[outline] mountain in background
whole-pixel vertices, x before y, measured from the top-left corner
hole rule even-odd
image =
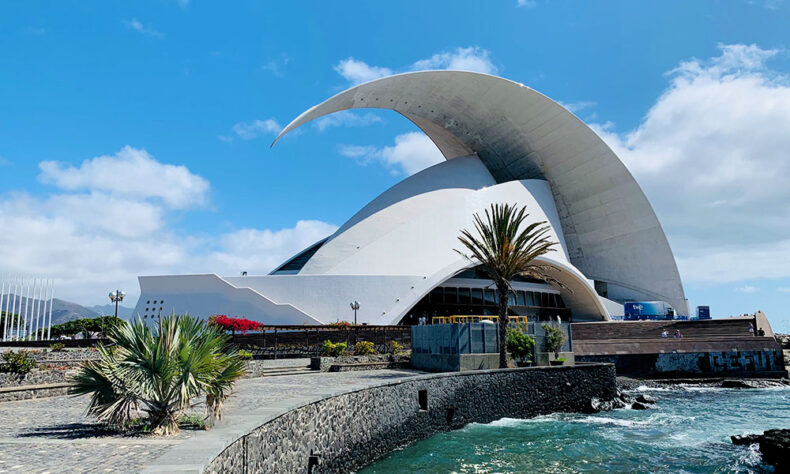
[[[115,306],[111,304],[100,306],[85,307],[76,303],[54,298],[52,308],[52,325],[59,324],[81,318],[94,318],[103,315],[114,315]],[[38,307],[38,300],[33,298],[28,299],[23,297],[16,300],[17,301],[16,314],[23,314],[27,308],[26,304],[30,305],[27,314],[34,314]],[[133,308],[119,306],[119,317],[125,318],[132,315]],[[5,302],[9,295],[3,296],[3,312],[6,306]],[[44,301],[42,301],[40,311],[43,318],[44,310]],[[9,304],[8,311],[10,312],[12,306]],[[12,302],[14,295],[10,295]]]
[[[115,304],[106,304],[104,305],[98,305],[86,307],[87,309],[95,312],[103,316],[111,316],[115,314]],[[122,319],[130,319],[133,314],[134,308],[120,305],[118,307],[118,317]]]

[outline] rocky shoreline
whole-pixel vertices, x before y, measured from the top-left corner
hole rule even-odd
[[[731,439],[734,445],[747,445],[757,444],[761,453],[763,462],[772,465],[776,470],[776,472],[786,472],[790,467],[790,429],[775,429],[766,431],[762,434],[754,434],[738,436],[732,436]]]
[[[687,378],[665,379],[641,379],[619,376],[617,378],[618,389],[625,392],[634,391],[643,387],[665,389],[676,389],[681,390],[686,386],[721,388],[756,389],[763,388],[779,388],[790,387],[790,380],[786,379],[731,378]]]

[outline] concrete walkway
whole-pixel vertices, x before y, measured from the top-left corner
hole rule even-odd
[[[9,472],[41,473],[48,472],[198,472],[230,443],[245,433],[291,409],[327,397],[420,374],[418,372],[399,370],[372,371],[329,373],[245,379],[239,382],[234,393],[226,403],[223,420],[209,431],[183,431],[174,437],[160,438],[123,436],[105,431],[84,413],[87,403],[87,397],[58,397],[0,403],[0,473]]]

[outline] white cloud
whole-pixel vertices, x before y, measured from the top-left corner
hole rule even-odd
[[[477,72],[491,74],[495,74],[498,69],[490,60],[490,53],[486,50],[476,46],[464,48],[457,48],[453,51],[449,52],[444,52],[435,54],[429,58],[417,61],[411,67],[412,70],[429,70],[438,69],[459,70]]]
[[[534,0],[517,0],[517,6],[519,7],[528,8],[532,8],[536,6],[537,2]]]
[[[205,179],[190,172],[186,167],[161,163],[144,150],[127,146],[114,155],[105,155],[83,161],[79,167],[56,161],[44,161],[38,164],[41,171],[39,177],[40,181],[68,191],[90,190],[110,192],[117,195],[139,198],[158,198],[165,202],[169,207],[181,209],[206,204],[210,184]]]
[[[279,58],[275,59],[271,59],[265,64],[261,66],[262,70],[271,72],[273,74],[278,77],[284,77],[285,75],[286,67],[290,61],[290,59],[284,52]]]
[[[488,51],[477,46],[459,47],[454,50],[437,53],[428,58],[419,60],[404,68],[399,72],[410,71],[443,69],[460,70],[494,74],[499,70],[492,62]],[[350,57],[339,62],[333,69],[352,84],[359,84],[391,75],[397,71],[387,67],[369,65],[362,61]]]
[[[87,304],[102,304],[109,289],[121,288],[129,294],[128,305],[133,305],[138,294],[137,275],[217,272],[236,276],[240,270],[264,274],[298,251],[333,232],[337,226],[313,220],[298,221],[292,229],[241,229],[214,236],[191,235],[175,228],[172,224],[174,207],[179,207],[189,192],[177,191],[173,196],[144,192],[134,187],[138,180],[157,179],[152,174],[127,168],[130,162],[141,157],[144,170],[181,170],[177,173],[209,187],[208,181],[184,168],[159,162],[143,151],[127,147],[116,155],[87,160],[78,168],[56,164],[53,173],[46,174],[59,189],[47,195],[38,196],[12,191],[0,195],[0,273],[55,278],[56,297]],[[105,165],[118,170],[119,174],[138,173],[123,186],[107,186],[102,180]],[[152,188],[179,188],[182,179],[153,181]],[[40,163],[41,170],[54,166]]]
[[[577,114],[582,111],[596,106],[598,104],[593,101],[584,101],[568,102],[556,101],[561,105],[572,113]]]
[[[348,127],[366,126],[377,123],[382,123],[382,119],[374,113],[370,112],[362,114],[356,113],[347,110],[343,110],[320,118],[315,121],[315,126],[319,131],[323,131],[327,129],[341,126]]]
[[[420,132],[410,132],[396,136],[394,145],[381,148],[370,146],[342,145],[338,152],[344,156],[354,159],[363,164],[374,162],[381,163],[393,173],[411,175],[444,160],[443,156],[434,143],[424,134]]]
[[[782,293],[790,293],[790,287],[779,287],[781,288],[777,288],[777,292],[778,291]]]
[[[274,230],[242,229],[222,236],[220,240],[221,250],[212,254],[209,259],[217,263],[217,267],[226,269],[229,274],[237,274],[242,271],[247,271],[251,274],[266,274],[281,264],[288,258],[318,241],[332,234],[337,230],[337,226],[316,220],[299,220],[293,228]]]
[[[340,61],[334,68],[339,74],[353,84],[363,83],[387,76],[392,75],[392,70],[388,68],[382,67],[371,66],[364,62],[356,60],[352,57]]]
[[[159,38],[163,38],[164,34],[154,29],[150,26],[145,25],[135,18],[129,20],[124,20],[123,23],[126,27],[135,31],[139,33],[144,36]]]
[[[233,131],[241,138],[247,140],[254,139],[264,134],[271,135],[276,135],[282,130],[282,126],[274,119],[270,118],[265,120],[255,120],[251,122],[242,122],[236,123],[233,127]]]
[[[8,165],[10,164],[10,160],[7,159],[1,155],[0,156],[0,166]]]
[[[744,285],[736,288],[736,291],[743,293],[750,294],[755,293],[759,291],[759,288],[755,286],[748,285]]]
[[[749,278],[790,277],[790,268],[780,256],[790,252],[790,185],[790,90],[790,78],[766,67],[766,61],[777,54],[777,50],[764,50],[755,45],[720,45],[721,54],[709,60],[694,59],[683,62],[668,74],[669,86],[647,113],[639,127],[627,133],[616,133],[611,124],[593,125],[633,173],[651,201],[673,246],[684,279],[688,281],[741,281]]]

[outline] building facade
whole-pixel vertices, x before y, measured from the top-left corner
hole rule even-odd
[[[391,76],[351,88],[304,112],[283,130],[278,138],[310,121],[332,113],[359,108],[392,109],[414,122],[437,146],[447,160],[402,180],[362,208],[332,235],[295,255],[268,275],[231,277],[211,275],[140,276],[141,297],[134,312],[144,319],[173,312],[207,317],[212,314],[238,315],[270,324],[322,324],[353,318],[349,303],[359,301],[358,321],[370,324],[406,324],[422,316],[453,314],[489,314],[496,293],[476,264],[457,254],[459,230],[473,228],[473,216],[497,202],[528,206],[528,222],[545,221],[550,224],[550,238],[559,244],[556,250],[539,259],[564,286],[556,288],[542,281],[516,281],[511,299],[514,313],[543,318],[583,321],[606,320],[623,313],[623,303],[629,300],[656,300],[668,302],[678,314],[688,315],[688,307],[674,257],[656,215],[635,180],[610,148],[587,126],[559,104],[526,86],[491,75],[456,71],[427,71]]]

